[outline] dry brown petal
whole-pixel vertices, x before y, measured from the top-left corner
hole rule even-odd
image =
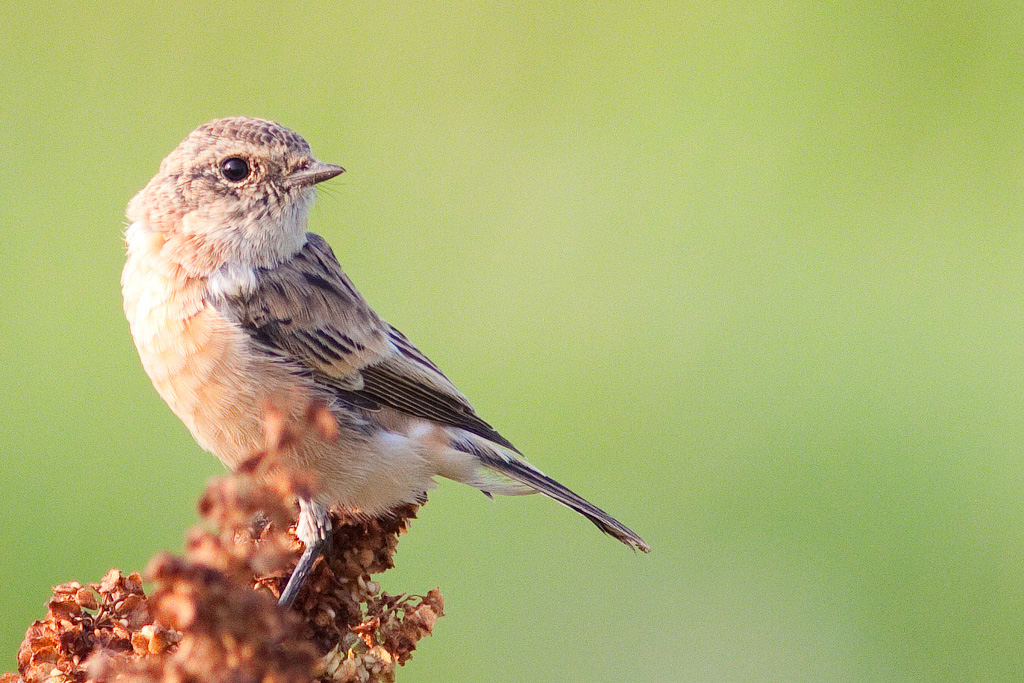
[[[112,595],[121,588],[122,578],[120,570],[111,568],[104,576],[101,581],[97,590],[103,595]]]
[[[76,592],[75,597],[75,601],[84,609],[94,610],[99,608],[99,603],[94,592],[90,589],[81,586]]]
[[[117,610],[119,614],[123,615],[126,621],[127,627],[133,630],[140,628],[144,625],[150,623],[151,619],[145,597],[138,594],[131,594],[117,605]]]
[[[131,644],[133,652],[137,655],[142,655],[148,653],[150,650],[150,646],[151,638],[146,634],[141,631],[133,633],[131,637]]]
[[[158,608],[158,613],[162,621],[167,623],[177,630],[184,630],[191,626],[196,621],[198,614],[198,608],[193,597],[184,591],[178,592],[171,592],[164,596]]]
[[[82,584],[76,581],[72,581],[57,586],[53,588],[52,594],[55,599],[67,599],[72,598],[83,588]]]
[[[181,634],[175,631],[150,624],[142,628],[142,634],[149,636],[149,652],[152,654],[158,654],[165,651],[173,645],[179,642],[181,638]]]
[[[55,598],[51,600],[46,604],[53,619],[69,622],[74,622],[82,613],[82,608],[78,603],[72,600],[59,600]]]
[[[133,594],[140,595],[144,595],[143,588],[143,584],[141,576],[138,572],[134,572],[124,578],[122,584],[125,590]]]

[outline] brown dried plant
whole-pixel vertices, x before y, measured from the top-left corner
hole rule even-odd
[[[18,655],[18,673],[0,675],[0,683],[87,682],[205,683],[215,681],[285,683],[320,681],[364,683],[395,681],[395,667],[408,661],[419,640],[429,634],[443,611],[443,598],[437,588],[422,596],[390,596],[370,576],[392,568],[398,538],[418,509],[410,504],[386,519],[361,520],[333,511],[333,551],[315,567],[291,609],[280,608],[276,600],[302,549],[291,528],[297,496],[308,495],[315,482],[278,466],[274,455],[310,428],[328,435],[335,426],[327,410],[311,405],[303,422],[287,425],[278,410],[267,409],[267,451],[255,455],[235,473],[210,482],[198,504],[204,523],[189,531],[183,556],[161,553],[152,559],[144,574],[151,587],[147,596],[138,572],[125,576],[115,568],[88,588],[74,581],[55,587],[45,618],[30,625]]]

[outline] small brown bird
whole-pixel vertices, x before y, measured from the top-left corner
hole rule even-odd
[[[649,546],[628,527],[527,463],[512,444],[478,416],[466,398],[424,354],[373,311],[343,271],[325,239],[306,231],[316,185],[343,173],[343,168],[316,160],[304,138],[275,122],[236,116],[212,121],[196,129],[162,162],[158,174],[128,204],[127,261],[122,276],[124,310],[143,365],[158,392],[203,447],[231,468],[263,447],[263,410],[269,397],[300,396],[290,420],[312,401],[329,406],[339,428],[333,438],[311,432],[284,454],[290,466],[314,473],[318,487],[314,501],[300,501],[299,534],[307,548],[280,601],[289,605],[330,531],[325,507],[336,506],[367,517],[386,514],[397,506],[421,501],[437,475],[472,485],[488,494],[542,493],[585,516],[603,531],[635,549],[649,552]]]

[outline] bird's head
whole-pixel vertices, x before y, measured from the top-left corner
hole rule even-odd
[[[151,230],[159,232],[180,247],[223,263],[232,262],[251,267],[270,267],[298,251],[305,242],[307,218],[316,195],[315,185],[343,173],[343,168],[316,160],[307,142],[299,134],[271,121],[247,117],[216,119],[197,128],[162,162],[158,174],[129,203],[127,214],[131,221],[141,221]]]

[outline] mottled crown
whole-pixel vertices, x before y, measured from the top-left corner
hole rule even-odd
[[[249,117],[229,117],[211,121],[194,129],[162,163],[160,173],[174,174],[190,167],[196,168],[204,163],[215,163],[217,157],[236,152],[248,152],[259,150],[260,155],[268,158],[287,159],[312,158],[311,148],[304,138],[297,133],[273,121]]]
[[[275,122],[263,119],[239,116],[213,120],[198,127],[184,141],[198,140],[206,144],[217,139],[227,139],[259,146],[271,146],[282,145],[294,152],[308,154],[312,151],[305,139],[297,133]]]

